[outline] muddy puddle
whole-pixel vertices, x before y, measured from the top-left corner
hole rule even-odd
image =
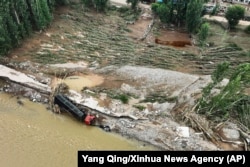
[[[155,43],[164,45],[168,45],[176,47],[184,47],[189,45],[190,46],[192,45],[191,40],[191,39],[187,33],[179,31],[171,30],[160,30],[159,35],[155,37]]]
[[[104,131],[95,127],[89,127],[82,124],[69,115],[65,114],[57,115],[47,110],[45,105],[31,102],[27,99],[20,99],[23,103],[23,105],[19,105],[16,98],[4,93],[0,93],[0,141],[0,162],[0,166],[5,166],[12,167],[17,166],[21,167],[34,166],[38,167],[39,166],[65,166],[72,167],[77,166],[77,151],[80,150],[153,150],[157,149],[139,142],[126,139],[116,134],[104,132]]]
[[[78,91],[80,91],[85,87],[92,87],[102,84],[104,80],[104,78],[100,76],[96,75],[92,74],[94,75],[78,76],[72,76],[65,78],[63,82],[67,84],[68,85],[70,89]]]

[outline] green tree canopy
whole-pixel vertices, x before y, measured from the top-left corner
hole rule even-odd
[[[128,4],[131,3],[131,8],[134,10],[136,10],[137,7],[139,2],[141,1],[139,0],[126,0],[126,1]]]
[[[98,11],[103,11],[107,8],[108,2],[110,0],[81,0],[84,5],[84,6],[89,7],[93,7]]]
[[[53,18],[52,11],[59,0],[5,0],[1,0],[0,3],[0,56],[5,54],[12,48],[18,46],[21,40],[27,36],[34,30],[40,30],[45,28],[49,25]]]
[[[153,3],[151,6],[152,10],[159,16],[161,21],[167,23],[171,23],[180,26],[184,24],[186,24],[188,31],[192,33],[196,31],[200,25],[201,20],[201,16],[204,2],[204,0],[165,0],[161,3]]]
[[[188,4],[186,14],[186,25],[188,32],[193,33],[195,33],[200,25],[201,21],[201,16],[203,5],[203,1],[201,0],[191,0]]]
[[[199,41],[202,47],[203,46],[204,46],[205,43],[209,34],[209,26],[210,28],[209,23],[203,23],[201,26],[201,27],[198,34]]]
[[[235,5],[228,7],[228,8],[226,12],[225,17],[228,21],[229,28],[235,28],[235,27],[239,22],[240,19],[244,18],[245,10],[242,6],[236,5]]]

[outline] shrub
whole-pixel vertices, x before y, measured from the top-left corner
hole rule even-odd
[[[93,4],[92,0],[81,0],[84,6],[87,7],[92,7],[93,5]]]
[[[93,7],[98,11],[103,11],[107,8],[108,4],[108,0],[82,0],[82,2],[85,7],[90,7],[88,8]]]
[[[147,107],[140,105],[133,105],[133,107],[134,107],[141,111],[145,109]]]
[[[168,23],[170,19],[170,10],[168,6],[164,4],[162,4],[157,8],[157,12],[161,21],[164,23]]]
[[[201,18],[203,6],[203,2],[199,0],[193,0],[189,2],[187,6],[186,17],[186,25],[188,32],[192,33],[196,33],[198,28],[199,27],[201,22]]]
[[[211,83],[203,89],[203,94],[198,104],[198,108],[197,109],[199,113],[202,113],[208,116],[208,118],[214,119],[219,118],[225,120],[231,117],[236,119],[241,122],[250,129],[250,121],[249,117],[250,113],[250,96],[244,93],[245,88],[250,86],[250,63],[241,64],[235,69],[233,69],[233,73],[230,76],[229,82],[226,86],[222,88],[218,94],[214,96],[212,93],[212,89],[216,87],[217,84],[221,82],[224,77],[228,74],[230,69],[228,63],[224,63],[219,65],[213,74],[212,77],[213,82]]]
[[[201,45],[203,46],[208,36],[209,32],[209,26],[210,28],[209,23],[203,23],[201,26],[200,31],[199,29],[198,37]]]
[[[137,10],[136,9],[140,0],[126,0],[126,1],[128,4],[131,3],[131,7],[133,10]]]
[[[228,7],[228,8],[225,14],[225,18],[228,20],[228,24],[229,28],[235,28],[235,27],[239,22],[239,20],[244,18],[245,10],[242,6],[236,5],[232,6]]]
[[[245,32],[249,34],[250,34],[250,25],[249,25],[245,28]]]
[[[217,14],[219,10],[219,5],[217,3],[216,5],[213,9],[210,15],[212,15],[212,16]]]
[[[129,97],[127,95],[123,94],[120,94],[116,95],[112,98],[120,100],[123,104],[127,104],[129,100]]]
[[[103,11],[107,8],[108,0],[94,0],[94,4],[96,7],[97,11]]]
[[[157,9],[158,9],[160,4],[158,3],[152,3],[151,6],[151,10],[155,13],[157,13]]]

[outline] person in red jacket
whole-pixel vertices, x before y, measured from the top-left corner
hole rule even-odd
[[[95,126],[99,127],[105,131],[108,132],[112,131],[111,130],[111,128],[109,126],[105,125],[95,125],[97,120],[97,117],[88,113],[84,120],[85,124],[91,126]]]
[[[87,115],[84,120],[85,124],[88,125],[94,125],[96,117],[94,115],[88,114]]]

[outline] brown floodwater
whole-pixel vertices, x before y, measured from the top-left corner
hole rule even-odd
[[[92,87],[102,84],[104,80],[105,79],[101,76],[93,74],[88,74],[90,75],[84,75],[76,76],[78,75],[68,77],[63,80],[62,82],[63,82],[68,85],[70,89],[80,92],[84,87]]]
[[[22,167],[36,166],[37,167],[51,166],[56,167],[62,166],[73,167],[77,166],[77,151],[80,150],[155,150],[156,148],[150,146],[146,146],[142,143],[124,138],[117,134],[104,132],[103,130],[93,127],[89,127],[75,120],[74,118],[67,114],[58,115],[46,110],[46,106],[36,103],[31,102],[27,99],[21,99],[23,105],[18,105],[16,97],[0,92],[0,151],[0,166],[13,167],[17,166]]]

